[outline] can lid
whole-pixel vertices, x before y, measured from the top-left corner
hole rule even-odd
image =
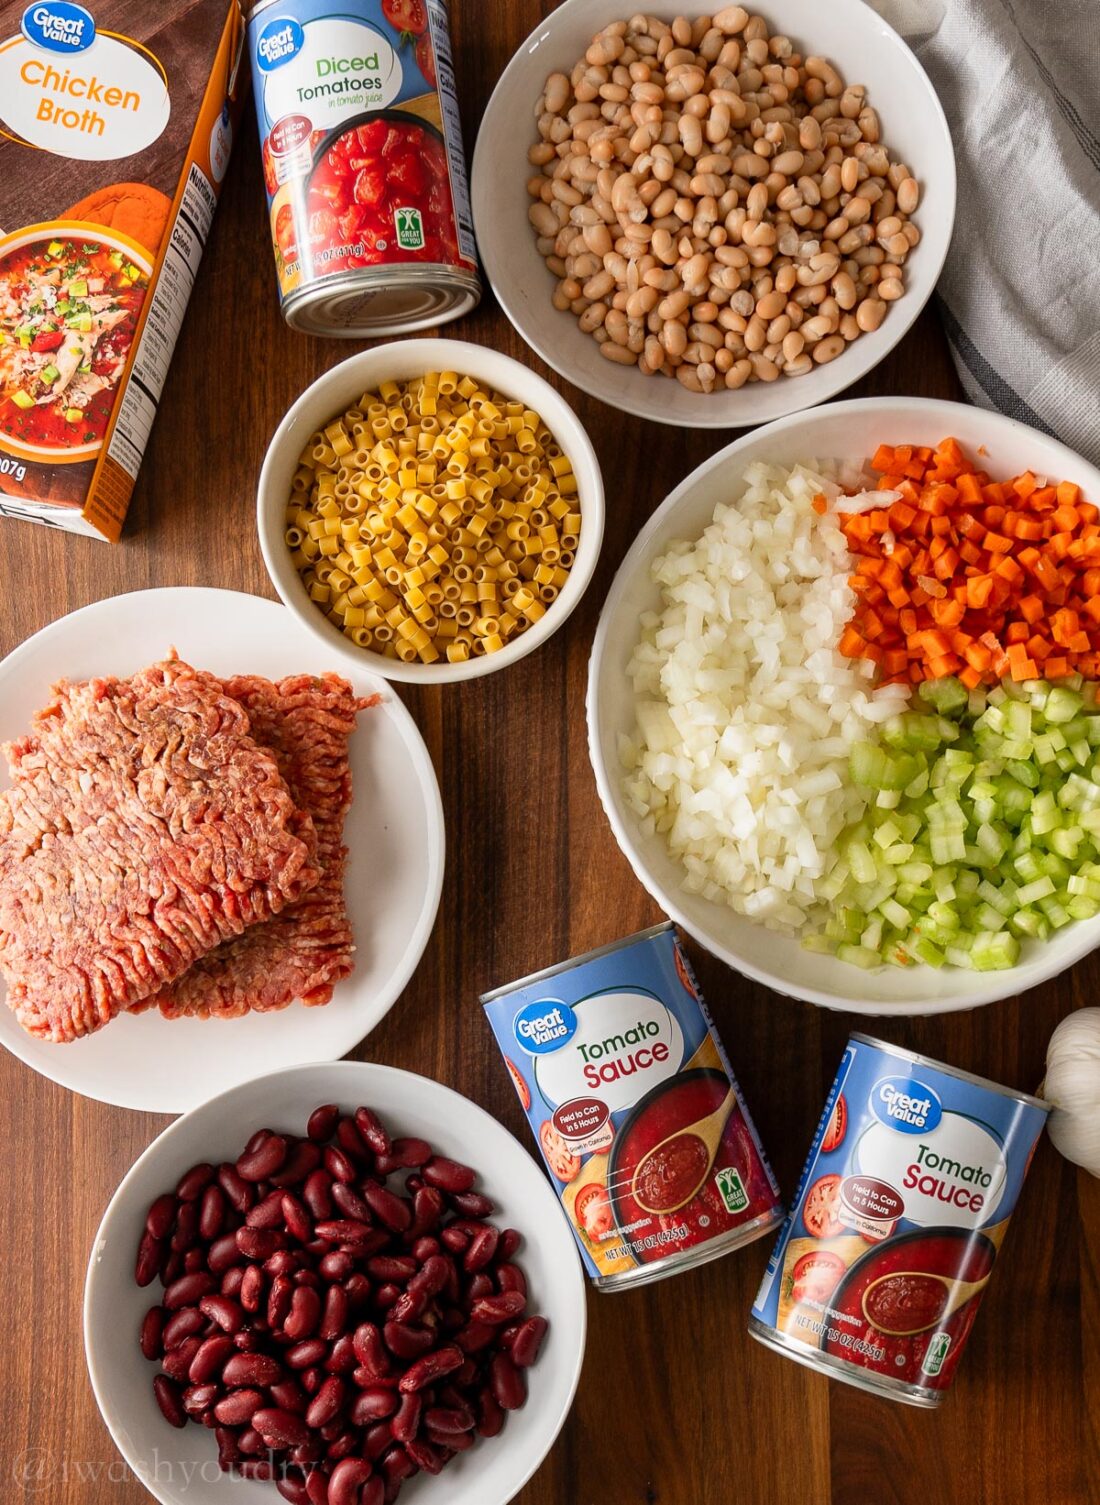
[[[344,337],[376,337],[403,334],[430,327],[458,317],[473,309],[480,299],[480,286],[474,273],[409,276],[409,267],[401,266],[371,277],[353,273],[304,288],[286,307],[287,323],[302,333]]]
[[[632,935],[537,971],[524,977],[480,995],[481,1004],[487,1005],[498,998],[525,986],[542,981],[637,943],[646,941],[663,932],[674,930],[673,921],[664,921]]]
[[[1035,1096],[1015,1090],[989,1079],[861,1032],[853,1032],[849,1039],[870,1045],[917,1064],[928,1066],[945,1074],[981,1087],[1014,1100],[1038,1108],[1048,1115],[1054,1105]]]

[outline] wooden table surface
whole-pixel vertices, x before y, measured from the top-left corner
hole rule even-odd
[[[588,1296],[589,1348],[577,1400],[557,1445],[518,1499],[525,1505],[881,1505],[1081,1505],[1100,1496],[1100,1184],[1067,1166],[1044,1141],[954,1390],[938,1413],[924,1413],[833,1384],[751,1342],[745,1326],[771,1240],[638,1292]],[[602,813],[585,752],[584,694],[587,658],[602,599],[635,533],[671,487],[732,436],[644,426],[561,382],[524,348],[488,295],[477,313],[446,331],[525,359],[566,393],[594,440],[607,482],[608,524],[601,565],[581,607],[546,647],[509,670],[454,689],[399,690],[421,728],[438,772],[446,812],[449,858],[439,922],[408,990],[355,1056],[416,1070],[449,1084],[488,1108],[531,1149],[527,1127],[478,1004],[478,992],[650,924],[660,916],[621,856]],[[16,521],[0,522],[3,593],[0,652],[60,615],[105,596],[150,586],[200,583],[271,595],[251,521],[255,482],[269,435],[292,398],[353,347],[294,334],[279,316],[264,222],[255,128],[248,115],[121,545],[115,548]],[[90,1240],[117,1181],[168,1119],[116,1109],[69,1094],[5,1055],[0,1067],[0,1243],[7,1272],[0,1337],[0,1501],[40,1499],[54,1505],[132,1505],[148,1496],[124,1467],[97,1412],[81,1351],[81,1298]],[[790,1196],[848,1031],[862,1021],[774,996],[692,948],[700,979],[783,1187]],[[972,1013],[875,1025],[892,1041],[1026,1090],[1040,1082],[1046,1040],[1060,1017],[1095,998],[1100,969],[1095,957],[1040,990]],[[514,48],[549,6],[534,0],[471,0],[454,6],[458,74],[468,146],[490,88]],[[888,360],[850,393],[960,396],[937,319],[930,309]],[[151,623],[150,657],[164,648]]]

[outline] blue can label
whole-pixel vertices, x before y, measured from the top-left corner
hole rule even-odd
[[[846,1047],[793,1202],[753,1309],[754,1318],[802,1347],[840,1361],[929,1393],[949,1386],[1047,1115],[1045,1106],[857,1036]],[[964,1301],[960,1282],[976,1288]]]
[[[723,1049],[671,926],[667,925],[497,993],[485,1002],[486,1013],[591,1277],[653,1276],[652,1267],[752,1224],[763,1234],[780,1216],[777,1189]],[[717,1113],[721,1133],[714,1156],[692,1129]]]

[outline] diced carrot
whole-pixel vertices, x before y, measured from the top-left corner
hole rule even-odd
[[[824,495],[819,493],[813,498],[812,505],[815,512],[819,515],[824,515],[828,509],[828,504],[827,499]]]

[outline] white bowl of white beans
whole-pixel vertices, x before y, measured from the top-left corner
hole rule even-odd
[[[542,378],[500,352],[453,340],[422,339],[377,346],[340,363],[305,390],[281,421],[270,443],[258,483],[257,518],[260,543],[269,576],[283,602],[305,629],[328,646],[334,661],[411,683],[448,683],[485,675],[531,653],[562,624],[579,601],[594,571],[604,531],[603,483],[593,447],[572,409]]]
[[[901,38],[861,0],[778,0],[758,16],[733,4],[686,18],[674,0],[658,0],[639,16],[620,0],[565,0],[518,49],[489,100],[475,150],[472,196],[483,266],[505,312],[525,341],[560,374],[615,408],[658,422],[712,428],[752,426],[816,405],[865,375],[899,342],[933,292],[951,238],[956,196],[954,157],[945,115],[925,73]]]

